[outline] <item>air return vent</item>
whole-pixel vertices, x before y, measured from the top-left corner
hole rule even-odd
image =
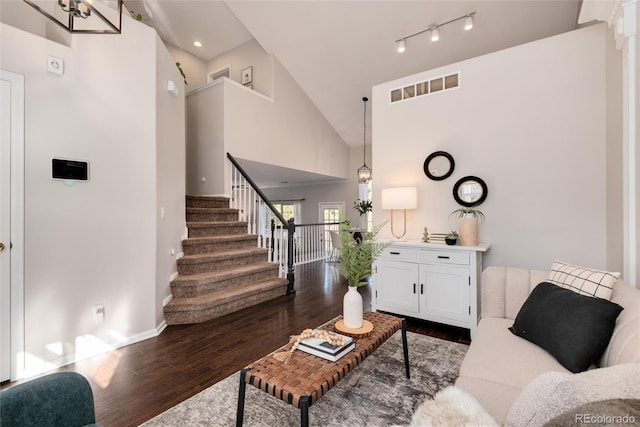
[[[431,94],[460,87],[460,72],[459,72],[448,75],[434,78],[414,84],[399,88],[390,91],[390,102],[392,103]]]

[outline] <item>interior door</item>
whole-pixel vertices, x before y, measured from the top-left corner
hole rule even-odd
[[[5,80],[0,80],[0,110],[3,114],[0,114],[0,178],[0,365],[0,381],[10,380],[11,366],[11,274],[11,260],[10,241],[11,225],[10,221],[11,209],[10,185],[11,179],[11,83]]]
[[[339,231],[339,226],[335,224],[341,221],[344,217],[344,211],[345,207],[344,202],[321,202],[319,205],[319,221],[321,224],[325,224],[322,239],[324,243],[324,247],[325,253],[331,253],[331,240],[329,231]]]
[[[24,376],[25,363],[24,350],[24,76],[18,74],[0,70],[0,285],[0,381],[17,380]]]

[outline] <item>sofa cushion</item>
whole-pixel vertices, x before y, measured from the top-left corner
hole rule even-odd
[[[577,374],[551,372],[540,375],[524,389],[508,412],[505,422],[506,426],[541,426],[555,417],[571,409],[592,401],[619,398],[638,398],[640,394],[640,384],[637,379],[640,375],[640,364],[634,363],[590,370]]]
[[[620,276],[619,272],[610,272],[580,267],[557,260],[552,265],[547,281],[561,287],[575,292],[580,294],[609,300],[614,286]]]
[[[556,359],[543,349],[538,346],[512,334],[507,328],[514,322],[512,320],[495,318],[483,318],[479,323],[471,345],[461,365],[460,376],[467,377],[472,377],[504,384],[518,389],[522,389],[537,376],[547,371],[568,372]]]
[[[566,368],[574,373],[583,371],[596,362],[603,353],[609,342],[615,325],[616,319],[623,308],[619,305],[600,298],[584,296],[547,282],[542,282],[532,292],[523,305],[513,324],[509,329],[514,334],[540,346],[551,354]]]
[[[480,404],[499,425],[503,425],[508,412],[521,391],[521,389],[491,381],[477,378],[460,376],[456,381],[455,386],[463,390],[475,398]]]

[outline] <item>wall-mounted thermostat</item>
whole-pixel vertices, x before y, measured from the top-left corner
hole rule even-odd
[[[72,180],[87,181],[88,179],[88,162],[76,160],[56,159],[52,159],[52,179]]]

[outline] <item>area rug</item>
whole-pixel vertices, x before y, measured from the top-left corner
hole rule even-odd
[[[411,379],[406,380],[402,350],[401,333],[397,332],[309,409],[309,422],[311,426],[338,427],[408,425],[415,409],[427,398],[431,398],[440,390],[454,383],[458,375],[459,368],[468,346],[408,332],[409,355]],[[146,427],[161,426],[235,426],[236,417],[239,371],[142,425]],[[244,417],[244,427],[292,427],[300,425],[300,412],[301,411],[247,384]]]

